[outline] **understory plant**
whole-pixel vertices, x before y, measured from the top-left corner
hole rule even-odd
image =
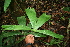
[[[59,41],[59,40],[62,40],[65,37],[62,35],[57,34],[49,30],[38,30],[38,28],[40,28],[46,21],[50,20],[51,17],[51,15],[46,15],[46,13],[44,13],[39,18],[36,16],[36,13],[34,8],[28,8],[24,10],[26,11],[26,16],[17,17],[17,20],[19,25],[3,25],[1,26],[3,28],[3,30],[0,36],[0,41],[1,43],[0,43],[1,46],[4,46],[4,44],[8,43],[7,46],[9,46],[10,47],[11,46],[11,43],[13,44],[15,42],[15,44],[18,43],[24,39],[26,35],[31,34],[35,35],[35,37],[46,37],[47,35],[52,36],[53,38],[57,38],[60,44],[61,41]],[[15,35],[23,35],[24,37],[19,38],[19,40],[15,42]],[[28,17],[29,20],[31,21],[28,24],[26,24],[26,16]],[[8,32],[4,30],[8,30],[9,31],[9,30],[13,30],[11,32]],[[4,40],[4,43],[2,43],[2,39],[7,38]],[[51,40],[50,45],[52,45],[52,40]],[[22,30],[22,32],[19,31],[19,30]],[[11,42],[11,39],[14,40]],[[56,42],[55,44],[57,44]],[[8,42],[8,41],[10,41]],[[56,41],[56,40],[55,41]],[[54,41],[53,41],[54,42]],[[10,42],[10,43],[9,42]]]

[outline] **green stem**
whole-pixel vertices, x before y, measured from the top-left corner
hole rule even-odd
[[[58,47],[60,47],[59,43],[58,45],[57,43]]]

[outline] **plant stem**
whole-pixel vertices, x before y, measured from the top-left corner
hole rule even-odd
[[[59,43],[58,45],[57,43],[58,47],[60,47]]]

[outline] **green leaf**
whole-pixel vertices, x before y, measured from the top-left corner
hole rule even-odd
[[[47,45],[51,45],[49,43],[45,42],[42,40],[39,41],[42,42]]]
[[[33,29],[35,25],[37,20],[36,13],[34,9],[35,8],[29,8],[31,9],[28,8],[25,10],[28,17],[32,26]]]
[[[70,12],[70,7],[65,7],[61,10],[68,11]]]
[[[49,30],[34,30],[34,32],[36,32],[43,33],[43,34],[51,36],[56,38],[63,39],[65,37],[62,35],[60,35],[53,32]]]
[[[4,5],[4,10],[6,13],[6,10],[8,7],[11,1],[12,0],[5,0]]]
[[[2,33],[0,36],[3,37],[7,37],[17,35],[24,35],[20,32],[16,31],[11,31],[13,32]]]
[[[14,44],[15,40],[15,36],[10,37],[12,36],[9,36],[9,38],[8,36],[6,40],[5,38],[3,45],[5,45],[7,43],[8,44],[9,43],[10,45]],[[10,42],[8,42],[8,41],[9,41]]]
[[[31,34],[32,34],[36,37],[46,37],[46,35],[41,33],[36,32],[32,32],[26,31],[24,33],[25,36]]]
[[[40,27],[47,21],[51,18],[51,15],[46,15],[46,13],[43,13],[38,19],[38,20],[34,28],[34,29],[38,29]]]
[[[36,37],[45,37],[47,36],[41,33],[35,32],[29,32],[29,34],[32,34]]]
[[[15,44],[20,42],[26,38],[24,37],[20,37],[22,38],[18,38],[20,39],[16,41]]]
[[[26,25],[26,20],[25,16],[20,16],[22,17],[17,17],[18,24],[21,25]]]
[[[23,25],[2,25],[1,27],[6,29],[3,30],[30,30],[32,29],[28,27]]]
[[[3,45],[5,45],[7,41],[9,41],[10,38],[6,38],[8,39],[5,39]]]
[[[50,45],[57,44],[62,42],[64,41],[62,41],[58,39],[59,40],[52,38],[50,42]]]

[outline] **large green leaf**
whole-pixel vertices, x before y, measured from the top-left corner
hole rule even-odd
[[[33,29],[35,25],[37,20],[36,13],[34,9],[35,8],[29,8],[31,9],[28,8],[25,10],[28,17],[32,26]]]
[[[20,42],[26,38],[24,37],[20,37],[22,38],[18,38],[20,39],[16,41],[15,44]]]
[[[34,32],[36,32],[43,33],[43,34],[51,36],[57,38],[61,39],[65,37],[62,35],[57,34],[49,30],[34,30]]]
[[[20,32],[16,31],[11,31],[13,32],[5,32],[0,35],[0,37],[7,37],[15,35],[24,35]]]
[[[12,0],[5,0],[4,5],[4,10],[6,13],[6,10],[8,7],[11,1]]]
[[[8,37],[9,38],[5,39],[3,45],[5,45],[7,41],[9,41],[10,38]]]
[[[46,37],[46,35],[41,33],[35,32],[23,31],[25,36],[31,34],[32,34],[36,37]]]
[[[52,38],[50,42],[50,45],[57,44],[62,42],[64,42],[59,39],[58,40],[53,38]]]
[[[5,43],[12,45],[10,44],[14,44],[15,40],[15,36],[9,36],[9,38],[8,36],[6,40],[5,38],[3,45],[7,44]],[[8,41],[9,41],[9,42],[8,43]]]
[[[20,16],[22,17],[17,17],[18,24],[21,25],[26,25],[26,20],[25,16]]]
[[[2,25],[2,28],[4,28],[4,30],[30,30],[32,29],[28,27],[23,25]]]
[[[36,37],[45,37],[47,36],[41,33],[35,32],[30,32],[28,33],[32,34]]]
[[[29,35],[27,34],[32,34],[36,37],[46,37],[46,35],[41,33],[35,32],[31,32],[27,33],[29,32],[24,32],[24,34]]]
[[[68,11],[70,12],[70,7],[65,7],[61,10]]]
[[[38,19],[38,20],[34,28],[34,29],[38,29],[40,27],[47,21],[51,18],[51,15],[46,15],[46,13],[43,13]]]

